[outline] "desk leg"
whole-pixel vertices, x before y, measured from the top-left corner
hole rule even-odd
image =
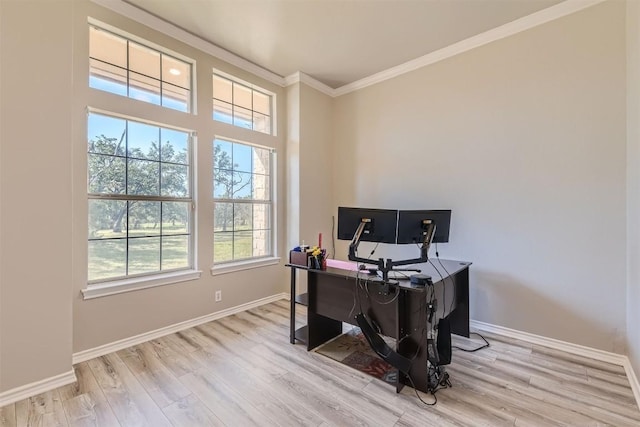
[[[470,334],[469,325],[469,269],[467,268],[460,271],[454,276],[454,281],[456,292],[456,308],[450,313],[449,317],[451,324],[451,333],[469,338]]]
[[[296,301],[295,303],[296,295],[296,269],[291,267],[290,290],[290,343],[295,345],[295,331],[296,323],[295,319]]]
[[[402,355],[406,354],[400,343],[407,332],[406,308],[405,299],[406,293],[400,289],[398,289],[399,294],[396,299],[396,338],[396,347],[395,351]],[[407,380],[406,375],[398,370],[398,374],[396,382],[396,392],[400,394]]]

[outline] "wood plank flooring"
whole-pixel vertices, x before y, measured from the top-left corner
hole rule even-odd
[[[391,386],[288,341],[289,308],[287,301],[279,301],[75,365],[78,382],[0,408],[0,427],[45,426],[152,426],[382,426],[640,426],[640,412],[622,367],[486,333],[492,347],[473,353],[454,350],[453,363],[448,367],[453,387],[437,392],[438,404],[426,407],[408,386],[398,395]],[[454,337],[454,345],[469,348],[479,345],[480,341]],[[304,324],[305,308],[299,306],[297,317]],[[432,401],[432,396],[420,394],[427,401]]]

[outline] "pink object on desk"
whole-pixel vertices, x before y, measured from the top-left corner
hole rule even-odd
[[[330,267],[353,271],[358,271],[358,263],[353,261],[346,261],[331,259],[327,259],[327,266]]]
[[[322,233],[319,233],[318,240],[318,247],[321,248],[322,248]]]

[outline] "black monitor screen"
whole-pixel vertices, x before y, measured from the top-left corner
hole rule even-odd
[[[449,232],[450,226],[451,210],[412,210],[408,211],[399,211],[398,222],[398,229],[397,244],[423,243],[423,234],[425,230],[423,226],[423,220],[429,219],[435,222],[435,231],[432,243],[445,243],[449,241]]]
[[[365,241],[394,244],[396,243],[397,210],[377,209],[370,209],[339,207],[338,212],[338,223],[337,238],[343,240],[351,240],[363,218],[370,220],[366,225],[359,241]]]

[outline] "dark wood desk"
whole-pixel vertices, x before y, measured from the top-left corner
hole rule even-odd
[[[382,334],[396,339],[396,352],[413,359],[410,374],[418,389],[426,392],[427,378],[427,353],[426,349],[427,319],[426,306],[427,288],[412,285],[407,281],[399,281],[399,290],[392,286],[388,295],[380,294],[382,285],[366,272],[360,272],[330,267],[325,270],[313,270],[302,266],[287,264],[291,269],[291,309],[290,342],[300,341],[306,344],[309,351],[342,333],[342,321],[355,325],[355,315],[361,311],[378,325]],[[408,266],[421,269],[423,274],[432,276],[437,303],[435,322],[444,317],[449,317],[452,333],[469,337],[469,267],[471,263],[458,261],[433,259],[431,263]],[[308,303],[307,326],[295,330],[295,303]],[[296,270],[306,270],[308,279],[308,294],[296,295]],[[397,392],[409,381],[402,375],[398,375]]]

